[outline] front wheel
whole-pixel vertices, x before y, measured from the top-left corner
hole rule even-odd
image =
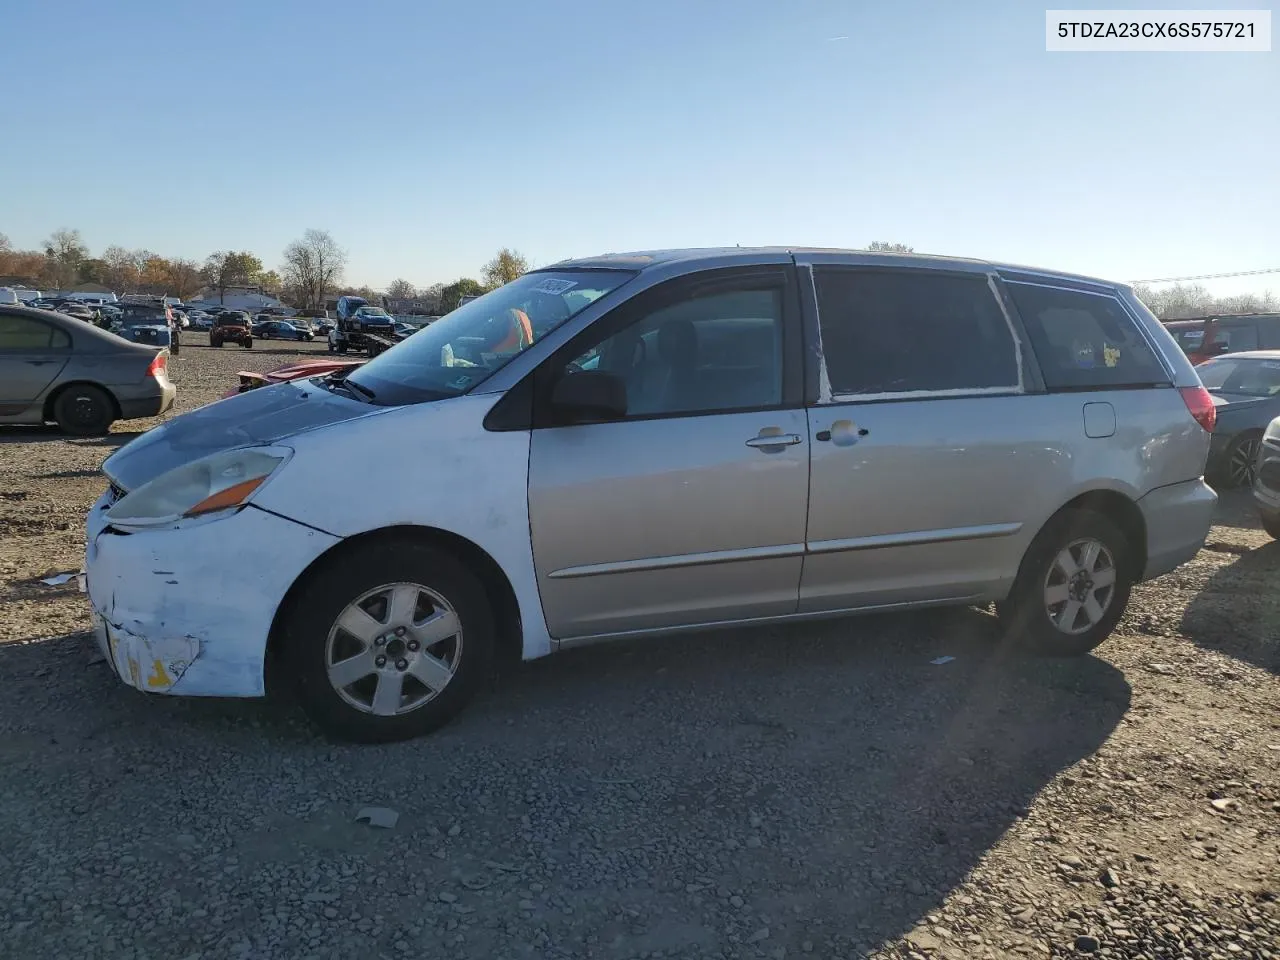
[[[1054,656],[1081,656],[1106,640],[1125,611],[1132,584],[1132,550],[1122,530],[1106,516],[1088,509],[1069,509],[1058,514],[1038,534],[1027,551],[1008,599],[996,606],[1007,639],[1038,653]]]
[[[302,705],[313,722],[332,738],[361,742],[389,742],[422,735],[451,720],[473,696],[490,664],[495,628],[484,588],[467,566],[445,550],[409,539],[388,539],[365,542],[309,578],[284,621],[283,646],[286,670],[297,682]]]
[[[248,339],[243,342],[242,346],[247,349],[251,349],[253,346],[253,339]]]

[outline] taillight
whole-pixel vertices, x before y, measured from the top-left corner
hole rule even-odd
[[[1216,407],[1209,392],[1202,386],[1178,388],[1180,393],[1192,417],[1208,432],[1212,433],[1216,423]]]
[[[157,353],[150,363],[145,376],[159,378],[161,374],[167,370],[167,363],[168,355],[164,353]]]

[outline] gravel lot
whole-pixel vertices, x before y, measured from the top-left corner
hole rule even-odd
[[[0,955],[6,958],[581,957],[1101,957],[1280,958],[1280,943],[1280,548],[1256,528],[1245,497],[1226,498],[1207,547],[1191,565],[1135,591],[1130,613],[1098,656],[1069,662],[1029,661],[997,646],[988,614],[971,610],[744,631],[587,649],[512,669],[455,724],[427,740],[385,747],[336,747],[317,738],[290,704],[149,698],[122,687],[94,656],[86,604],[74,586],[44,587],[39,577],[80,567],[83,513],[103,488],[99,463],[146,421],[98,440],[67,440],[53,432],[0,427]],[[242,368],[263,370],[324,345],[212,350],[191,338],[171,364],[181,411],[215,398]],[[390,831],[353,821],[364,805],[389,806],[401,815]]]

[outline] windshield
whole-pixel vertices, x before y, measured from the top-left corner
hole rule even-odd
[[[217,325],[222,326],[239,326],[244,324],[245,318],[244,314],[228,313],[222,313],[217,320]]]
[[[371,392],[379,404],[412,403],[460,395],[478,385],[538,340],[635,275],[628,271],[581,270],[530,273],[462,306],[360,367],[347,379]]]
[[[1207,362],[1196,368],[1205,387],[1211,391],[1261,397],[1268,397],[1280,394],[1280,360],[1238,359],[1220,359]]]
[[[373,307],[362,307],[357,310],[355,315],[359,317],[388,317],[389,315],[383,308]]]

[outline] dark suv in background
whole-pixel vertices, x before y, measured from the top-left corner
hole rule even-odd
[[[245,348],[251,348],[253,344],[250,316],[246,313],[241,311],[227,311],[217,315],[210,331],[210,346],[215,347],[221,347],[227,342],[237,343]]]

